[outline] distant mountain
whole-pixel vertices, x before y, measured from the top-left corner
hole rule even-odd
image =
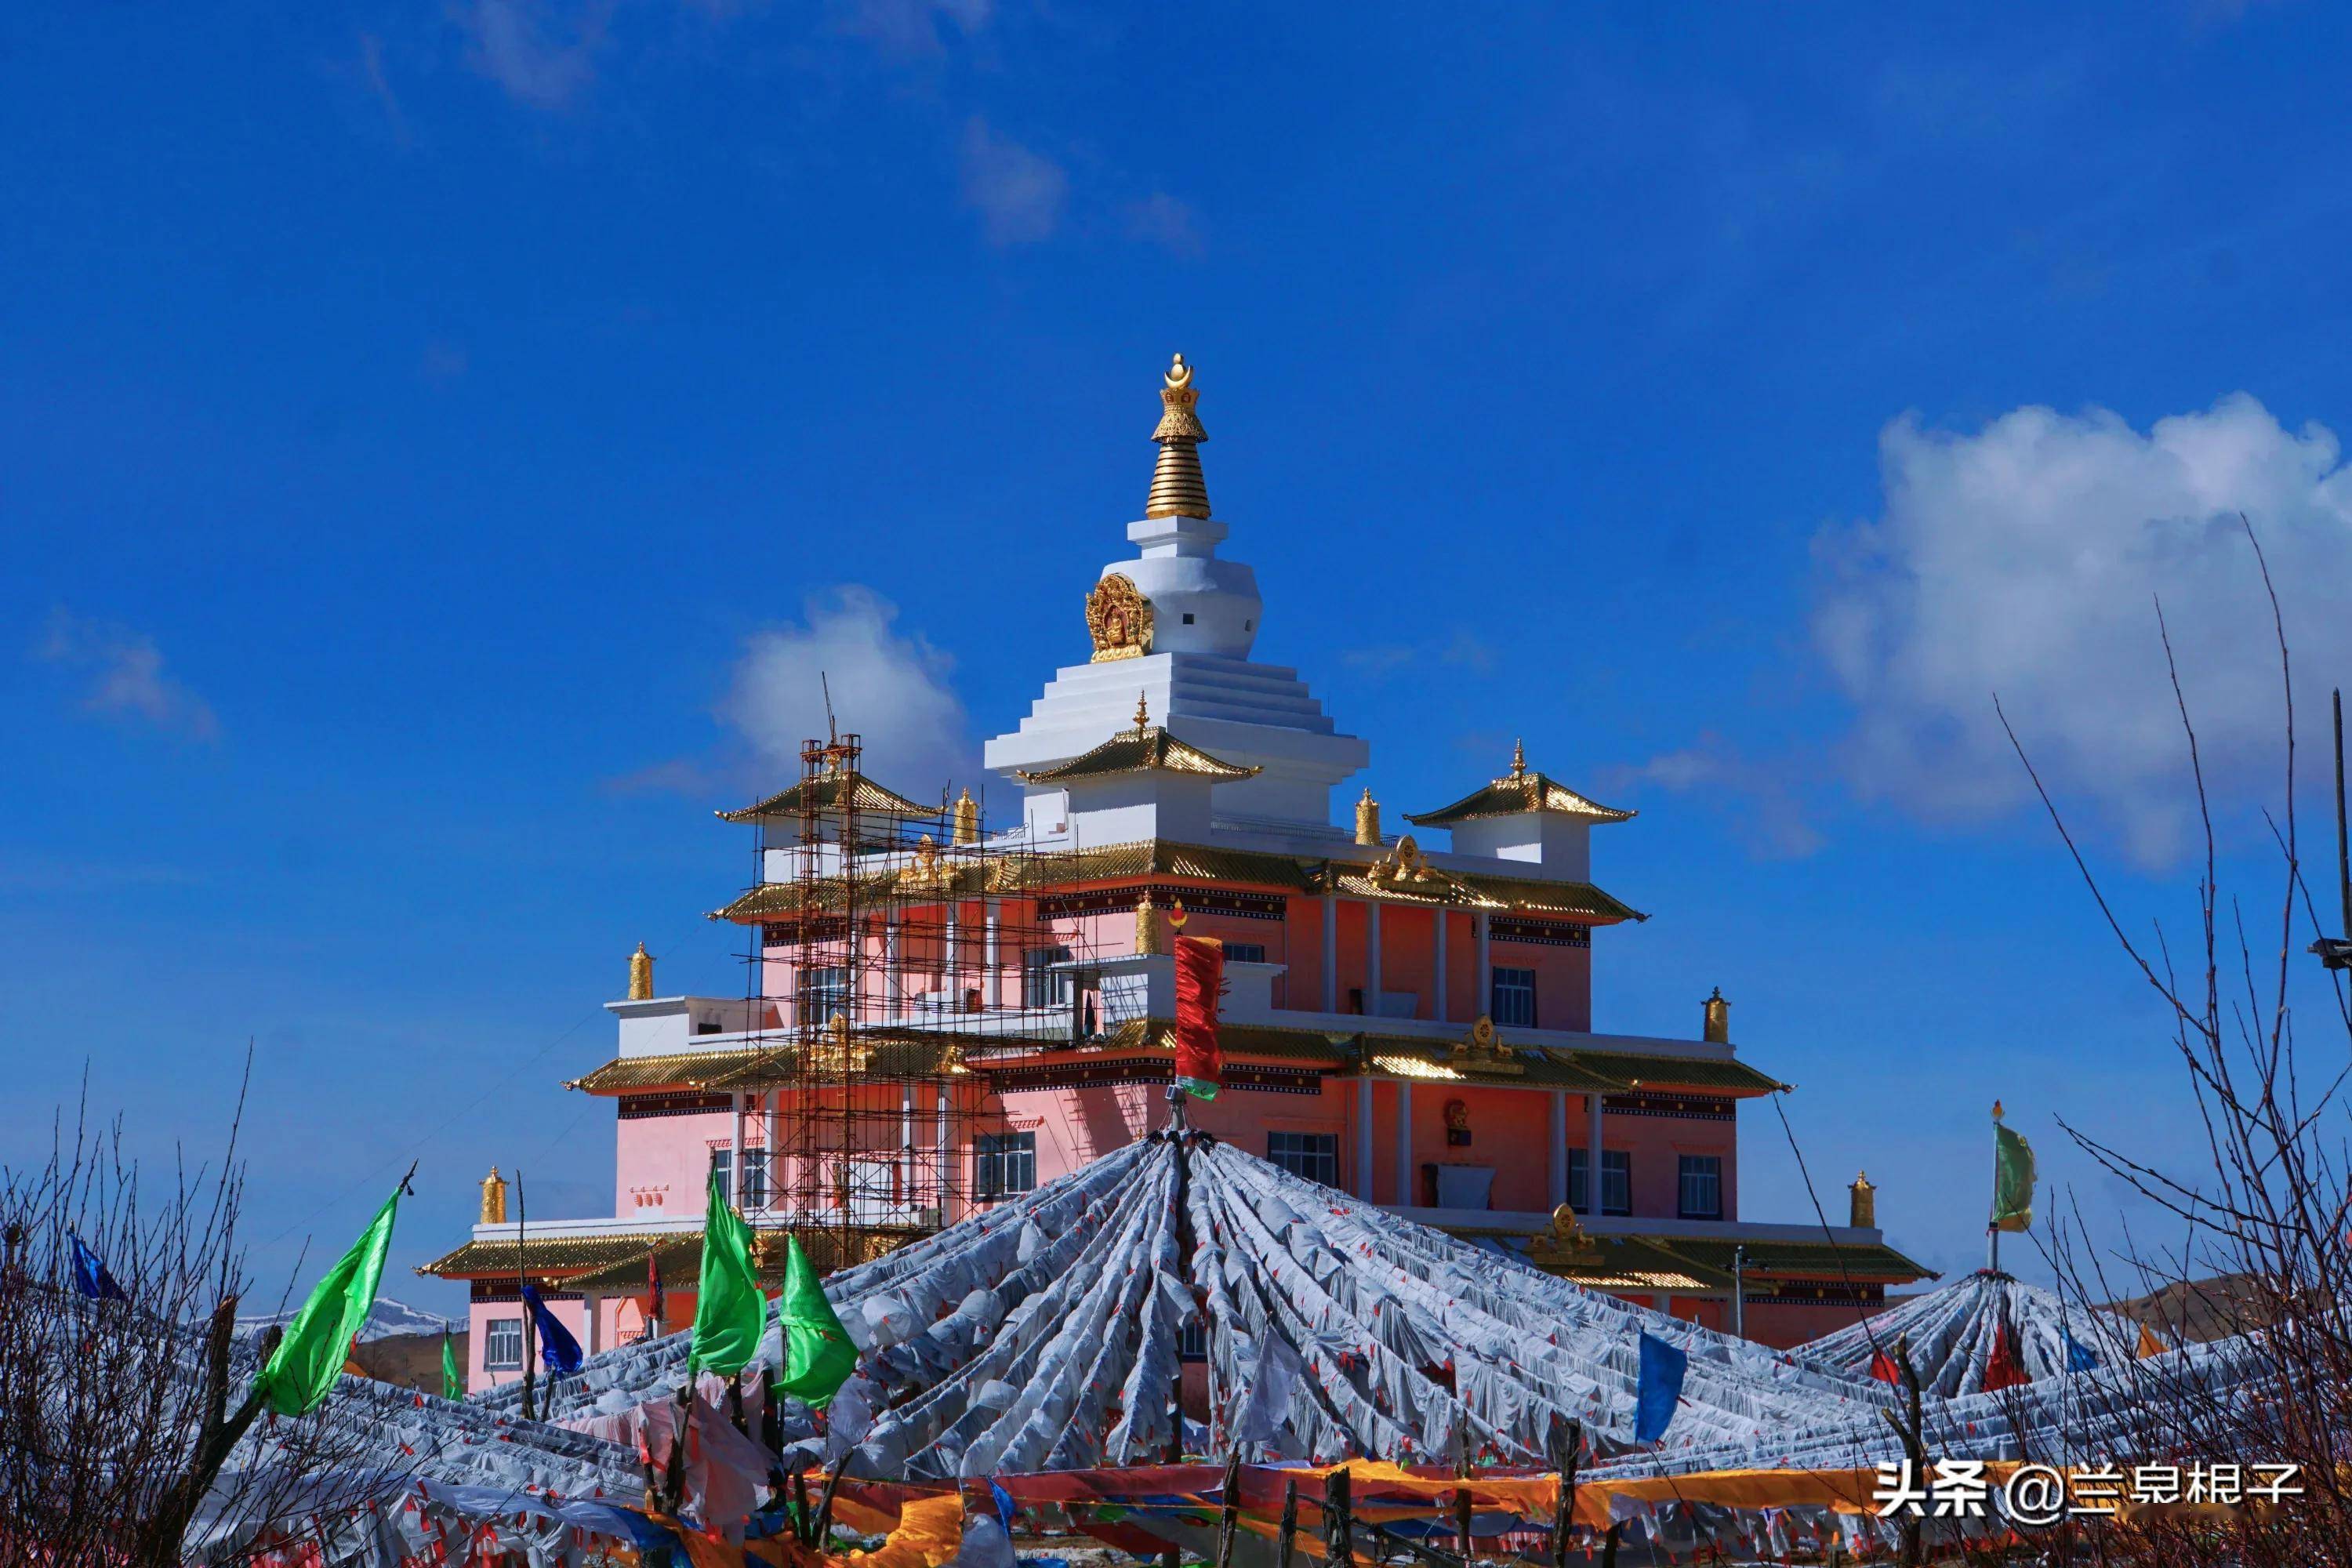
[[[393,1300],[379,1296],[358,1336],[362,1343],[402,1336],[438,1335],[445,1331],[464,1332],[467,1325]],[[236,1319],[236,1329],[240,1335],[252,1335],[273,1324],[289,1322],[296,1310],[290,1309],[283,1312]]]

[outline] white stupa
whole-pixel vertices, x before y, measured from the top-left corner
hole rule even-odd
[[[1330,790],[1369,763],[1369,747],[1360,738],[1340,733],[1293,668],[1255,662],[1250,657],[1265,608],[1252,568],[1215,553],[1229,531],[1212,517],[1196,447],[1207,437],[1196,416],[1192,368],[1178,354],[1161,389],[1164,415],[1152,437],[1160,447],[1144,519],[1127,527],[1138,555],[1107,564],[1086,603],[1092,658],[1059,669],[1017,729],[986,742],[984,763],[1009,776],[1045,772],[1093,750],[1127,725],[1139,697],[1171,734],[1226,763],[1258,772],[1216,788],[1213,815],[1217,827],[1232,833],[1341,837],[1330,819]],[[1069,833],[1066,801],[1051,784],[1028,784],[1025,814],[1032,834],[1048,840]]]

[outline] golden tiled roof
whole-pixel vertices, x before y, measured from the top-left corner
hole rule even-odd
[[[1665,1238],[1663,1244],[1693,1264],[1718,1270],[1728,1281],[1736,1248],[1744,1246],[1748,1253],[1743,1270],[1749,1279],[1799,1279],[1830,1281],[1850,1279],[1857,1283],[1906,1283],[1935,1274],[1885,1243],[1846,1244],[1822,1240],[1797,1242],[1756,1240]]]
[[[823,1275],[841,1266],[845,1239],[850,1264],[862,1263],[885,1255],[922,1233],[901,1227],[856,1227],[845,1235],[827,1227],[805,1227],[795,1231],[813,1265]],[[698,1286],[703,1243],[701,1232],[671,1233],[654,1244],[653,1252],[665,1291]],[[566,1289],[602,1294],[638,1294],[646,1290],[646,1247],[641,1246],[630,1256],[604,1267],[564,1279]],[[755,1274],[765,1283],[781,1282],[786,1270],[786,1230],[756,1227],[752,1237]]]
[[[1040,771],[1018,770],[1024,782],[1053,784],[1156,770],[1197,775],[1219,782],[1248,778],[1263,771],[1260,767],[1231,764],[1214,757],[1175,737],[1161,726],[1144,726],[1124,731],[1085,753],[1055,767]]]
[[[1326,871],[1321,886],[1346,896],[1401,903],[1572,916],[1592,925],[1648,918],[1590,883],[1496,876],[1428,868],[1428,879],[1402,882],[1375,878],[1372,868],[1332,863]]]
[[[851,889],[839,878],[761,884],[711,914],[709,918],[746,923],[839,910],[849,892],[862,904],[890,892],[952,891],[970,896],[1034,892],[1084,883],[1174,878],[1295,891],[1325,891],[1407,904],[1433,905],[1565,917],[1589,925],[1645,920],[1646,916],[1590,883],[1435,869],[1425,881],[1376,880],[1373,863],[1325,862],[1291,856],[1154,839],[1030,856],[942,854],[922,881],[910,884],[908,866],[859,876]]]
[[[1376,1070],[1393,1077],[1423,1081],[1565,1090],[1580,1094],[1624,1092],[1626,1085],[1586,1069],[1569,1054],[1505,1047],[1500,1054],[1457,1049],[1444,1042],[1387,1037],[1367,1037],[1366,1048]]]
[[[617,1058],[564,1087],[598,1094],[617,1094],[658,1088],[691,1089],[718,1092],[747,1092],[791,1085],[803,1079],[799,1041],[781,1036],[767,1047]],[[818,1042],[820,1074],[894,1078],[942,1076],[961,1071],[963,1050],[1020,1044],[1019,1040],[966,1033],[895,1030],[886,1033],[861,1030],[849,1037],[845,1050],[828,1040]]]
[[[1629,820],[1636,813],[1605,806],[1539,773],[1526,769],[1523,749],[1516,748],[1510,773],[1449,805],[1429,813],[1406,815],[1406,820],[1418,826],[1445,826],[1460,822],[1533,812],[1560,813],[1603,824]]]
[[[1312,1030],[1221,1024],[1219,1030],[1220,1050],[1233,1055],[1334,1064],[1348,1060],[1345,1050],[1332,1044],[1325,1034]],[[1174,1022],[1168,1018],[1130,1020],[1114,1026],[1097,1041],[1087,1043],[1084,1050],[1173,1051]]]
[[[1165,877],[1255,885],[1303,892],[1309,887],[1308,863],[1295,857],[1154,839],[1135,841],[1005,862],[1002,890],[1012,890],[1024,879],[1033,889],[1073,883]]]
[[[676,1233],[625,1233],[579,1236],[527,1236],[521,1245],[511,1239],[488,1241],[469,1240],[451,1252],[415,1268],[416,1274],[464,1279],[528,1271],[533,1275],[562,1274],[606,1267],[635,1258],[640,1265],[649,1247],[675,1237]]]
[[[1790,1087],[1738,1059],[1682,1057],[1548,1047],[1551,1054],[1570,1058],[1577,1066],[1615,1080],[1629,1089],[1644,1090],[1678,1088],[1712,1090],[1738,1095],[1761,1095]]]
[[[840,810],[846,789],[848,804],[856,813],[919,817],[942,815],[940,808],[921,805],[881,785],[861,773],[851,771],[824,774],[814,783],[814,805],[820,810]],[[804,780],[782,792],[741,809],[716,813],[723,820],[739,823],[763,820],[797,819],[803,808],[803,792],[812,786]]]

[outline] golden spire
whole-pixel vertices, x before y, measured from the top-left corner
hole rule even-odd
[[[981,840],[979,807],[966,788],[961,794],[953,808],[952,842],[957,845],[975,845]]]
[[[628,999],[634,1001],[650,1000],[654,994],[654,961],[641,941],[629,960]]]
[[[1865,1173],[1858,1173],[1856,1179],[1850,1186],[1850,1226],[1856,1228],[1875,1228],[1874,1203],[1874,1186],[1868,1180]]]
[[[1705,1002],[1703,1011],[1704,1021],[1703,1038],[1711,1043],[1728,1043],[1728,1002],[1722,996],[1718,986]]]
[[[1148,696],[1145,692],[1139,691],[1138,704],[1134,716],[1134,728],[1139,735],[1149,729]]]
[[[494,1164],[481,1184],[480,1216],[479,1223],[486,1225],[502,1224],[506,1222],[507,1184]]]
[[[1515,739],[1515,743],[1510,773],[1510,778],[1522,778],[1526,773],[1526,763],[1523,742]]]
[[[1360,846],[1377,846],[1381,842],[1380,807],[1367,786],[1356,806],[1355,842]]]
[[[1153,954],[1159,951],[1158,912],[1150,892],[1147,888],[1139,898],[1135,910],[1135,952],[1139,954]]]
[[[1194,413],[1199,395],[1192,384],[1194,372],[1179,353],[1163,378],[1163,415],[1151,437],[1160,447],[1146,506],[1147,518],[1184,516],[1207,520],[1212,514],[1196,448],[1208,437]]]

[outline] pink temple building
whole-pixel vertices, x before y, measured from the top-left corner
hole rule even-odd
[[[707,1184],[715,1170],[764,1241],[794,1232],[824,1268],[863,1259],[1062,1173],[1165,1124],[1172,1061],[1173,925],[1226,944],[1223,1092],[1188,1109],[1192,1123],[1290,1170],[1491,1247],[1497,1268],[1536,1267],[1779,1346],[1843,1327],[1926,1271],[1885,1243],[1860,1177],[1843,1227],[1741,1217],[1740,1107],[1786,1087],[1738,1054],[1721,997],[1693,998],[1693,1039],[1595,1031],[1592,963],[1644,915],[1595,884],[1591,837],[1639,829],[1516,752],[1496,775],[1384,832],[1364,741],[1339,731],[1294,670],[1253,659],[1265,606],[1252,569],[1223,556],[1199,461],[1196,392],[1181,359],[1163,384],[1159,458],[1130,556],[1105,566],[1072,628],[1075,652],[1018,725],[986,743],[985,765],[1021,791],[1017,819],[986,825],[970,795],[929,805],[877,784],[854,736],[814,742],[793,786],[725,818],[754,836],[761,879],[713,915],[744,931],[750,979],[744,996],[659,995],[641,949],[616,1015],[617,1054],[566,1087],[614,1102],[616,1163],[612,1215],[517,1223],[493,1171],[473,1237],[423,1271],[470,1282],[473,1387],[519,1376],[525,1352],[519,1281],[530,1277],[592,1352],[647,1332],[656,1275],[669,1330],[690,1322]]]

